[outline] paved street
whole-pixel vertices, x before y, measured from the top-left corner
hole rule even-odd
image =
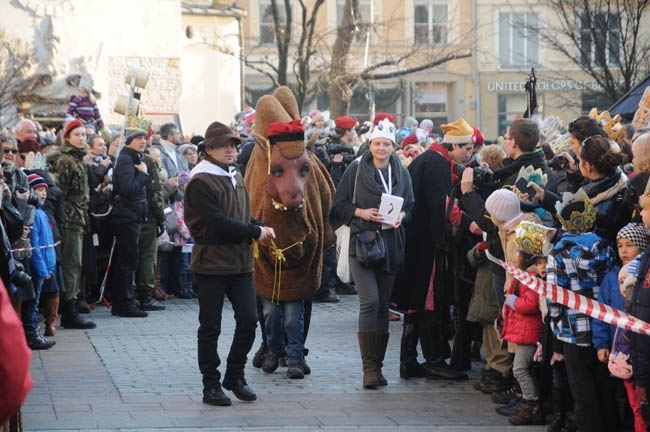
[[[310,353],[307,360],[313,372],[302,380],[287,380],[285,368],[280,368],[273,374],[267,374],[247,364],[247,379],[259,397],[255,403],[244,403],[234,398],[232,407],[213,407],[202,403],[202,386],[196,358],[196,336],[198,305],[196,300],[169,300],[166,311],[150,313],[147,319],[116,318],[102,305],[90,315],[97,323],[97,329],[85,331],[59,329],[55,338],[57,345],[51,350],[34,352],[32,368],[34,386],[23,408],[25,428],[31,431],[119,431],[142,432],[163,429],[177,431],[270,431],[356,431],[361,430],[384,431],[545,431],[546,427],[511,427],[506,418],[495,413],[493,404],[488,397],[472,389],[472,381],[461,383],[419,380],[403,380],[399,378],[399,341],[402,322],[391,322],[391,336],[384,371],[390,385],[380,390],[364,390],[361,385],[361,364],[356,338],[357,296],[344,296],[340,304],[315,304],[311,329],[307,343]],[[226,304],[220,354],[225,359],[233,330],[232,310]],[[476,380],[481,365],[475,362],[471,377]],[[254,351],[259,347],[259,329]]]

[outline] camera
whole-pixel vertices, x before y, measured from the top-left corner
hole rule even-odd
[[[29,190],[29,193],[29,194],[26,200],[27,204],[29,204],[33,206],[35,206],[39,203],[39,199],[33,191]],[[27,189],[23,187],[17,187],[16,190],[17,193],[23,194],[27,192],[28,192],[28,189]]]
[[[107,158],[107,156],[105,155],[98,155],[93,158],[93,162],[97,164],[101,162],[103,160]]]
[[[15,266],[15,272],[11,278],[11,282],[18,287],[24,287],[32,281],[32,277],[24,271],[24,267],[23,264],[16,260],[14,260]]]
[[[552,169],[557,170],[564,170],[569,166],[569,162],[567,158],[563,155],[555,155],[548,164]]]
[[[476,166],[477,167],[472,167],[473,171],[473,181],[475,186],[479,187],[492,184],[492,173],[488,167]],[[457,168],[457,173],[459,178],[461,177],[466,167],[465,166],[459,165]]]
[[[343,163],[347,165],[351,163],[355,158],[355,154],[354,149],[343,144],[342,144],[340,140],[341,136],[337,134],[330,134],[327,139],[325,146],[326,151],[330,158],[334,155],[339,154],[343,154]]]

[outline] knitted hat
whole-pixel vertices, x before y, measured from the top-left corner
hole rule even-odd
[[[189,149],[193,149],[196,153],[197,149],[197,145],[196,145],[192,143],[187,143],[180,145],[178,148],[179,153],[182,155],[186,154],[184,153]]]
[[[384,138],[390,140],[394,145],[395,141],[395,126],[389,119],[385,118],[376,125],[374,126],[368,139],[368,143],[377,138]]]
[[[568,192],[564,192],[561,202],[557,202],[555,206],[558,218],[561,223],[564,230],[574,233],[584,233],[589,231],[594,227],[596,219],[596,209],[583,189],[579,189],[575,195]]]
[[[376,125],[382,120],[387,119],[392,123],[395,124],[396,122],[394,116],[388,113],[382,112],[377,114],[376,114],[373,120],[373,124]]]
[[[76,119],[71,121],[65,126],[64,134],[64,138],[67,138],[71,132],[73,130],[80,127],[84,127],[83,126],[82,120]]]
[[[415,134],[410,134],[403,139],[401,143],[402,148],[404,148],[408,145],[413,144],[417,144],[419,143],[419,139],[417,135]]]
[[[350,130],[354,128],[356,126],[357,122],[354,118],[347,116],[340,116],[335,120],[335,124],[338,128],[346,130]]]
[[[640,251],[645,251],[650,244],[650,234],[646,228],[643,223],[629,223],[619,230],[616,239],[625,238],[631,241],[634,245],[638,247]]]
[[[485,207],[492,217],[501,222],[507,222],[517,217],[521,214],[520,201],[513,191],[508,189],[499,189],[491,193],[485,203]]]
[[[126,131],[126,136],[125,143],[127,146],[135,139],[141,137],[147,137],[147,132],[144,131],[139,129],[130,129]]]
[[[47,189],[49,187],[45,180],[40,176],[37,174],[31,174],[27,176],[27,179],[30,187],[34,190],[38,189],[39,188],[43,188],[43,187]]]
[[[208,126],[205,133],[205,138],[204,142],[206,147],[220,147],[225,145],[229,140],[234,140],[237,145],[242,142],[241,138],[229,127],[226,125],[215,121]]]
[[[474,130],[463,118],[458,118],[455,122],[441,125],[441,128],[444,134],[443,143],[454,144],[468,144],[473,142]]]
[[[424,119],[420,122],[419,127],[423,129],[430,128],[432,129],[434,125],[433,121],[430,119]]]

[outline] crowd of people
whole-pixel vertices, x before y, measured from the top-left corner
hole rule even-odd
[[[246,357],[253,346],[258,319],[265,330],[252,364],[271,374],[283,363],[289,363],[288,378],[299,379],[312,372],[304,359],[312,302],[339,302],[338,294],[359,294],[358,338],[365,389],[389,385],[382,369],[388,345],[390,308],[403,316],[399,375],[402,379],[465,380],[473,359],[487,362],[474,388],[491,396],[513,425],[549,423],[549,431],[648,431],[650,412],[646,391],[650,374],[650,342],[648,336],[621,329],[543,297],[501,262],[562,288],[625,311],[649,322],[650,238],[650,132],[630,128],[617,143],[596,119],[581,115],[569,124],[570,150],[554,156],[535,120],[513,120],[501,142],[486,142],[479,129],[461,119],[440,126],[441,136],[434,134],[434,121],[407,117],[399,128],[393,114],[381,113],[365,124],[345,115],[332,121],[317,110],[308,115],[287,134],[292,140],[300,136],[331,177],[336,190],[328,217],[331,228],[346,234],[341,254],[335,244],[325,244],[320,286],[300,302],[300,309],[276,313],[272,302],[255,298],[251,243],[275,238],[275,231],[252,218],[243,175],[256,142],[253,138],[254,110],[240,112],[231,125],[213,122],[204,135],[185,140],[176,124],[165,124],[152,133],[132,128],[109,136],[87,89],[80,89],[55,140],[27,118],[2,133],[2,223],[3,249],[0,276],[21,319],[27,344],[33,351],[52,348],[58,325],[69,330],[95,328],[89,314],[98,303],[110,304],[112,316],[144,319],[171,297],[199,300],[198,360],[204,383],[204,403],[231,405],[222,387],[248,402],[257,398],[243,376]],[[225,296],[236,311],[237,327],[223,380],[217,348]],[[381,208],[385,198],[400,206],[393,220]],[[301,326],[288,325],[297,318]],[[548,164],[559,157],[565,162]]]

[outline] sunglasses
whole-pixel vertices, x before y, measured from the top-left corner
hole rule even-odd
[[[18,150],[14,148],[3,148],[3,153],[7,154],[11,152],[11,153],[16,154],[18,153]]]
[[[586,138],[581,142],[581,146],[582,146],[586,145],[592,138],[602,137],[599,135],[594,135]]]

